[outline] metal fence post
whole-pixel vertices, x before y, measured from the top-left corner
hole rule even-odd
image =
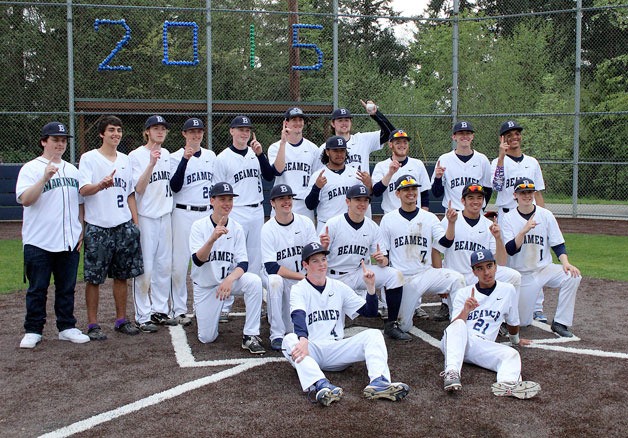
[[[338,28],[339,24],[338,12],[339,8],[338,4],[338,0],[333,0],[333,12],[334,16],[333,23],[333,97],[332,95],[334,108],[338,108],[339,93],[338,84],[339,79],[338,76]]]
[[[211,0],[206,0],[206,53],[207,63],[206,67],[207,71],[206,74],[206,95],[207,117],[206,138],[208,149],[213,150],[212,131],[213,133],[213,113],[212,102],[213,98],[212,89],[212,57],[211,12]]]
[[[73,135],[75,135],[75,127],[74,88],[74,77],[73,54],[73,21],[72,0],[67,0],[66,13],[67,45],[68,79],[68,99],[69,119],[68,124],[69,132]],[[69,138],[70,161],[72,164],[76,163],[76,146],[74,137]]]
[[[459,71],[458,59],[459,57],[459,0],[454,0],[453,11],[453,24],[452,47],[452,127],[457,121],[458,89]],[[456,145],[455,141],[452,138],[452,149],[455,149]]]
[[[582,23],[582,0],[577,0],[576,13],[576,31],[575,64],[575,80],[574,107],[573,158],[572,189],[572,217],[577,217],[578,186],[579,160],[579,141],[580,119],[580,103],[581,71],[581,61]]]

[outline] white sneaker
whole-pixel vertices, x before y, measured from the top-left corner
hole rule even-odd
[[[73,343],[85,343],[90,341],[90,337],[82,333],[79,329],[75,328],[70,328],[59,332],[59,340],[65,341],[69,341]]]
[[[22,339],[20,343],[20,348],[29,349],[34,348],[40,341],[41,343],[42,335],[34,333],[26,333]]]

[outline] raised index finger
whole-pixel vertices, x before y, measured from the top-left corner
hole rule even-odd
[[[227,216],[225,215],[223,216],[222,216],[219,222],[219,225],[224,226],[227,222]]]
[[[472,286],[471,294],[471,298],[476,298],[474,297],[475,291],[474,286],[473,288]]]
[[[448,205],[448,209],[451,209],[451,202],[453,201],[449,200]]]
[[[116,172],[117,169],[114,169],[112,173],[110,175],[112,178],[113,176]]]
[[[361,266],[364,274],[368,273],[367,272],[366,265],[365,267],[364,259],[362,259],[361,262]]]

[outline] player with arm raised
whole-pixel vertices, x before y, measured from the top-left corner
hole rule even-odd
[[[192,321],[187,315],[187,302],[188,298],[187,279],[190,259],[189,240],[190,228],[195,221],[208,215],[210,207],[210,194],[214,179],[214,165],[216,156],[214,152],[202,146],[205,130],[203,120],[196,118],[188,118],[183,125],[182,134],[185,140],[184,147],[171,154],[171,174],[170,187],[173,193],[172,234],[172,314],[160,313],[153,314],[152,321],[157,324],[173,325],[178,322],[182,325],[189,325]]]
[[[308,393],[308,398],[325,406],[339,400],[343,394],[343,390],[329,382],[323,371],[342,371],[354,363],[365,361],[370,382],[363,390],[363,394],[370,399],[387,399],[398,402],[409,393],[409,386],[400,382],[391,383],[390,371],[387,362],[387,349],[381,330],[367,329],[347,338],[343,335],[345,315],[354,320],[358,315],[369,317],[377,316],[377,298],[375,294],[375,275],[362,263],[361,268],[363,280],[367,287],[366,301],[345,284],[327,276],[327,252],[320,243],[313,242],[303,247],[302,254],[303,267],[307,272],[306,277],[293,286],[290,299],[291,314],[296,332],[286,335],[283,342],[284,355],[296,370],[303,391]]]
[[[419,183],[410,175],[403,175],[396,182],[396,192],[401,202],[401,207],[384,215],[380,223],[382,233],[389,250],[390,265],[403,273],[405,281],[399,314],[399,328],[406,333],[412,327],[414,311],[425,293],[447,295],[450,303],[454,292],[464,286],[464,280],[461,274],[449,269],[432,267],[432,250],[434,243],[438,242],[443,248],[453,245],[454,227],[458,212],[451,208],[447,210],[448,225],[446,231],[434,214],[417,207],[418,191]]]
[[[522,399],[533,398],[541,389],[539,383],[528,381],[521,381],[521,359],[518,351],[510,346],[494,342],[503,321],[507,325],[512,346],[527,345],[531,342],[519,337],[519,321],[517,307],[517,293],[512,285],[495,280],[496,264],[492,252],[486,248],[471,253],[470,264],[478,280],[476,284],[457,290],[453,305],[454,320],[445,330],[441,343],[441,348],[445,357],[445,368],[441,374],[444,378],[444,390],[449,391],[461,390],[460,373],[464,362],[497,372],[496,382],[491,386],[492,393],[497,396],[510,396]]]
[[[346,196],[347,212],[332,218],[328,221],[320,240],[324,248],[330,251],[328,259],[329,276],[344,283],[354,290],[367,290],[360,266],[362,262],[370,263],[371,257],[378,263],[368,268],[375,273],[375,288],[385,288],[385,295],[388,308],[388,319],[385,324],[384,333],[393,339],[402,340],[411,340],[410,336],[399,329],[397,319],[402,298],[403,276],[398,270],[390,267],[387,255],[388,244],[382,237],[381,231],[375,222],[365,216],[370,200],[367,187],[361,183],[351,187],[347,192]]]
[[[568,329],[572,325],[577,291],[581,280],[580,270],[569,263],[564,239],[554,215],[547,209],[534,204],[535,185],[533,181],[527,178],[517,178],[514,187],[514,195],[518,206],[504,216],[502,227],[506,250],[509,256],[509,266],[521,273],[521,285],[519,301],[519,313],[522,326],[527,326],[532,322],[535,303],[543,287],[558,288],[558,302],[555,316],[551,326],[552,331],[563,337],[573,337],[573,333]],[[553,264],[550,249],[555,253],[561,264]]]
[[[287,184],[276,184],[270,192],[270,203],[276,214],[263,225],[261,232],[262,260],[264,266],[262,273],[262,281],[267,291],[267,299],[268,319],[270,326],[271,349],[280,351],[284,335],[293,331],[290,315],[290,288],[305,277],[301,264],[301,254],[303,246],[318,239],[313,222],[306,217],[293,212],[293,199],[296,195]]]

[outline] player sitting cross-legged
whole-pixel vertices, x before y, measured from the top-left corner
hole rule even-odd
[[[401,382],[391,383],[390,373],[387,361],[387,350],[382,333],[375,329],[368,329],[348,338],[344,338],[344,320],[346,315],[353,319],[359,315],[377,316],[377,298],[375,294],[375,275],[362,264],[363,277],[368,291],[366,300],[358,295],[349,287],[340,281],[327,277],[327,251],[318,243],[312,242],[302,248],[302,264],[307,272],[306,278],[298,282],[291,290],[290,305],[295,332],[285,336],[282,346],[286,357],[296,370],[303,390],[308,393],[310,400],[326,406],[340,399],[343,393],[343,389],[330,383],[322,371],[341,371],[356,362],[365,361],[370,382],[363,390],[365,397],[372,399],[387,399],[398,402],[409,393],[409,386]]]
[[[449,391],[461,390],[460,373],[464,361],[497,372],[497,382],[492,385],[492,393],[497,396],[510,396],[522,399],[534,397],[541,389],[539,383],[528,381],[521,381],[521,359],[517,350],[506,345],[495,342],[501,323],[505,321],[508,326],[510,340],[512,345],[528,345],[531,341],[519,338],[518,296],[516,291],[512,285],[495,280],[496,264],[492,252],[486,248],[472,253],[470,260],[473,271],[478,278],[478,282],[457,291],[453,304],[453,315],[457,315],[445,331],[441,343],[441,348],[445,357],[445,369],[441,374],[444,378],[444,390]]]

